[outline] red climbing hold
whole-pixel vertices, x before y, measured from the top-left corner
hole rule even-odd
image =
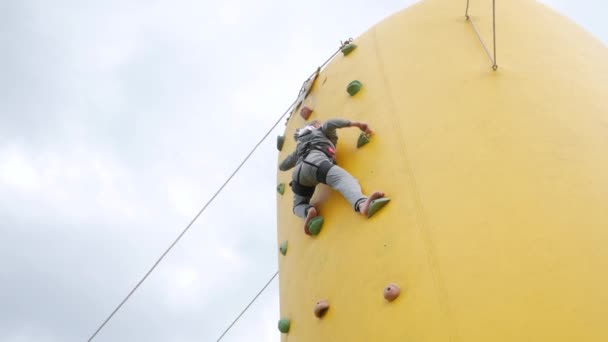
[[[306,120],[308,120],[310,117],[313,111],[312,109],[307,106],[303,106],[300,112],[300,115]]]
[[[322,300],[318,302],[317,302],[314,309],[314,313],[317,318],[322,318],[327,312],[329,308],[329,304],[327,300]]]
[[[399,286],[393,283],[391,283],[386,286],[384,290],[384,297],[387,301],[391,302],[395,300],[400,294],[400,290]]]

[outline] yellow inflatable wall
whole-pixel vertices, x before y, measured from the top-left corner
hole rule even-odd
[[[392,201],[370,220],[357,215],[339,194],[321,186],[315,198],[326,221],[318,237],[305,236],[301,220],[292,214],[291,172],[278,172],[278,183],[286,184],[284,195],[278,194],[278,244],[288,243],[286,255],[279,254],[281,316],[290,320],[290,329],[281,339],[289,342],[420,341],[608,341],[608,49],[573,22],[532,0],[497,1],[496,14],[498,71],[494,71],[470,23],[464,19],[466,1],[426,0],[386,19],[355,40],[357,48],[347,56],[339,54],[322,70],[304,104],[314,110],[309,120],[341,117],[368,122],[375,133],[370,143],[357,150],[357,128],[339,130],[338,163],[358,178],[365,192],[384,190]],[[469,12],[490,51],[492,44],[492,1],[471,0]],[[298,107],[288,121],[279,161],[294,150],[294,130],[305,124]],[[400,285],[401,296],[389,304],[382,294],[388,283]],[[326,298],[331,308],[321,320],[313,314],[315,303]],[[364,84],[360,92],[351,97],[345,89],[353,79]]]

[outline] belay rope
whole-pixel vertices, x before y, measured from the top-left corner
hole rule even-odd
[[[161,255],[157,260],[141,279],[88,339],[87,342],[91,342],[107,324],[122,307],[131,297],[134,293],[143,283],[170,251],[179,241],[191,227],[200,216],[219,194],[240,170],[262,143],[278,125],[281,121],[291,110],[298,102],[297,98],[278,119],[252,149],[239,165],[214,194],[205,204],[178,236]],[[278,270],[274,275],[234,321],[224,332],[218,341],[222,338],[268,286],[273,279],[277,276]],[[309,80],[319,72],[340,50],[339,49],[329,57],[309,78]]]

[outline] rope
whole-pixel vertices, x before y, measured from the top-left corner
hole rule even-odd
[[[495,12],[495,0],[492,0],[492,5],[493,27],[493,57],[487,48],[472,18],[468,15],[469,4],[469,0],[467,0],[467,3],[465,12],[465,16],[466,20],[471,22],[473,28],[484,50],[492,63],[492,68],[495,72],[498,67],[496,61],[496,33]]]
[[[276,271],[276,272],[264,286],[257,294],[242,311],[237,317],[225,330],[217,340],[216,342],[219,342],[241,317],[249,308],[262,293],[268,286],[272,281],[278,275],[279,271]]]
[[[143,277],[120,303],[89,338],[86,342],[91,342],[113,317],[130,298],[160,263],[169,252],[179,241],[185,234],[200,216],[245,164],[262,143],[270,134],[290,111],[297,101],[296,99],[286,110],[266,133],[257,143],[239,165],[215,193],[206,203],[172,243],[163,253]],[[316,71],[312,73],[309,79],[313,76],[335,56],[340,51],[339,49],[321,65]]]
[[[230,330],[237,322],[250,307],[265,290],[276,277],[279,273],[278,269],[275,273],[268,281],[264,286],[249,303],[241,312],[223,332],[216,342],[220,342],[222,339]],[[327,59],[318,69],[322,68],[341,50],[339,49]],[[345,42],[341,42],[341,48],[346,44],[351,43],[353,39],[351,38]],[[309,80],[318,72],[316,71],[307,79]],[[298,101],[296,100],[294,104]]]
[[[334,52],[319,68],[320,69],[321,69],[335,57],[341,50],[341,48],[340,48]],[[352,42],[352,38],[349,38],[348,42]],[[316,71],[309,77],[309,78],[315,75]]]
[[[202,208],[185,228],[173,242],[164,252],[147,272],[144,276],[129,293],[88,340],[87,342],[93,341],[92,340],[124,304],[148,277],[169,252],[185,234],[205,210],[219,194],[238,172],[261,144],[269,135],[289,111],[293,105],[293,103],[279,118],[274,124],[252,149],[240,164]]]

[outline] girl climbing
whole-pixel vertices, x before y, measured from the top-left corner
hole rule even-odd
[[[331,119],[323,123],[315,121],[295,131],[294,138],[297,142],[296,150],[284,159],[279,166],[280,171],[287,171],[293,168],[291,187],[294,193],[294,199],[293,210],[295,215],[305,219],[304,228],[306,234],[311,235],[310,231],[312,220],[319,215],[316,208],[310,204],[310,200],[314,193],[317,184],[321,183],[326,184],[341,193],[344,198],[352,205],[355,211],[365,216],[369,217],[378,209],[387,203],[389,199],[382,199],[386,195],[382,192],[373,192],[369,197],[364,195],[357,180],[345,170],[336,164],[335,156],[338,137],[336,130],[340,128],[357,127],[368,137],[373,133],[366,123],[352,121],[344,119]]]

